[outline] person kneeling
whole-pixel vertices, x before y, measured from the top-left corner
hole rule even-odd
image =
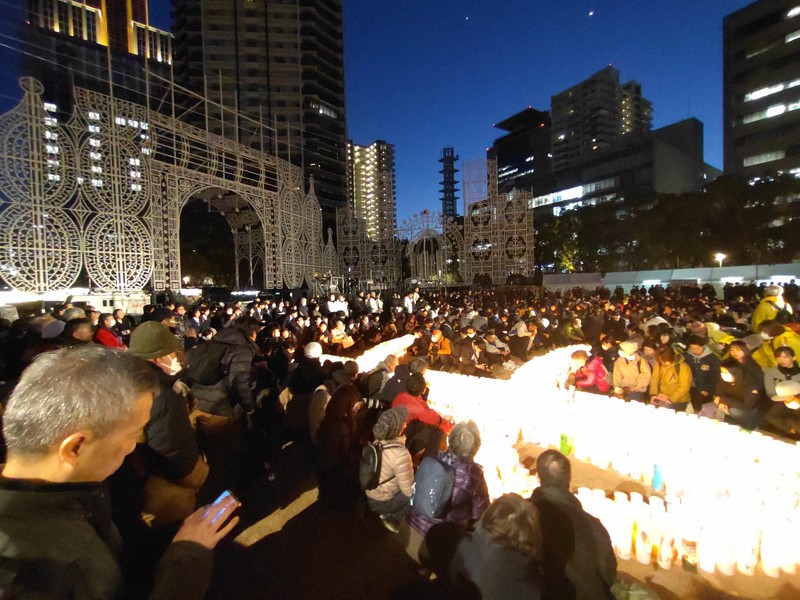
[[[368,507],[379,516],[387,529],[397,532],[399,522],[409,510],[414,481],[414,474],[411,455],[405,446],[405,438],[403,434],[408,413],[404,406],[390,409],[381,414],[373,428],[375,441],[372,445],[378,456],[375,477],[377,485],[371,489],[366,485],[365,491]],[[373,448],[366,448],[364,452],[373,451]]]

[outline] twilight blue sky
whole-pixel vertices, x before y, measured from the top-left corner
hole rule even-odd
[[[653,102],[654,128],[693,116],[705,123],[705,160],[718,168],[722,162],[722,17],[749,4],[749,0],[344,0],[345,58],[348,136],[361,145],[381,138],[395,145],[397,210],[399,221],[424,208],[439,209],[439,156],[443,146],[454,146],[463,161],[484,158],[486,148],[502,133],[491,125],[527,107],[549,109],[550,96],[580,81],[611,63],[619,70],[622,81],[639,80],[645,97]],[[5,110],[20,94],[13,82],[18,51],[9,51],[15,37],[14,18],[7,17],[0,29],[0,59],[6,68],[0,70],[0,109]],[[169,0],[150,0],[152,24],[169,29]]]

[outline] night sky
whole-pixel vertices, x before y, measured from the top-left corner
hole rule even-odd
[[[486,148],[502,133],[491,125],[529,106],[548,110],[550,97],[612,63],[620,72],[621,81],[639,80],[644,96],[652,101],[655,128],[692,116],[705,123],[705,161],[719,168],[722,162],[722,17],[749,4],[749,0],[546,0],[453,0],[388,2],[377,0],[345,0],[344,12],[347,118],[350,138],[362,145],[381,138],[395,145],[398,221],[424,208],[439,209],[439,156],[443,146],[454,146],[462,160],[484,159]],[[168,30],[170,22],[168,0],[151,0],[151,23]],[[2,52],[6,67],[3,85],[13,69],[13,58]],[[8,107],[8,86],[0,92],[1,107]],[[9,44],[9,30],[2,42]]]

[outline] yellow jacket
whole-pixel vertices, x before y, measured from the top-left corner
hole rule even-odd
[[[767,320],[771,320],[776,318],[780,308],[782,308],[787,305],[781,296],[767,296],[762,299],[753,313],[751,319],[751,328],[754,333],[760,333],[760,329],[761,323]]]
[[[687,365],[683,357],[679,355],[674,365],[664,365],[657,361],[654,367],[651,378],[649,392],[651,396],[659,394],[666,394],[671,402],[676,403],[688,403],[690,400],[690,390],[692,382],[691,368]]]
[[[788,346],[794,351],[796,360],[800,359],[800,335],[786,328],[784,332],[770,340],[766,340],[762,346],[753,352],[753,359],[764,369],[777,366],[777,362],[775,356],[775,350],[783,346]]]

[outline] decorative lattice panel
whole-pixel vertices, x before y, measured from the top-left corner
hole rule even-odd
[[[84,265],[94,285],[119,292],[151,285],[154,289],[177,288],[181,282],[179,231],[181,210],[189,199],[212,188],[234,196],[242,204],[228,220],[236,233],[236,254],[248,259],[250,283],[257,268],[266,287],[298,286],[302,281],[308,261],[302,243],[313,240],[312,259],[323,265],[320,208],[313,191],[303,199],[301,169],[287,162],[174,119],[172,111],[152,112],[147,107],[76,87],[73,113],[66,122],[60,122],[58,107],[42,103],[43,85],[31,78],[20,79],[24,97],[16,108],[0,116],[0,275],[15,289],[37,292],[71,287]]]

